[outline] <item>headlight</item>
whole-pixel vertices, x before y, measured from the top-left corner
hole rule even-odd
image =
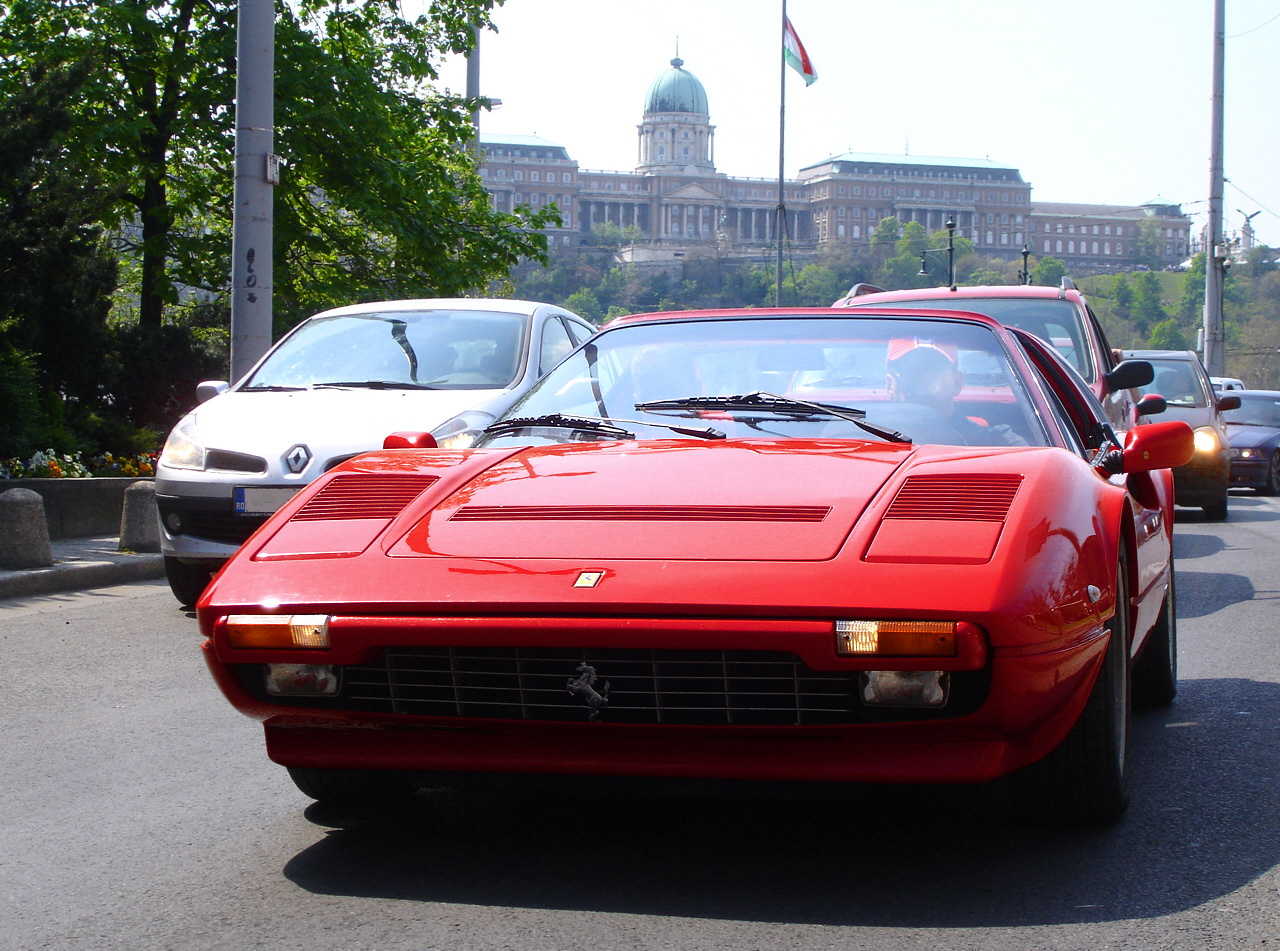
[[[462,449],[469,448],[480,434],[495,418],[493,414],[480,410],[472,409],[455,416],[430,432],[436,439],[438,448],[447,449]]]
[[[1260,454],[1257,450],[1250,448],[1230,448],[1229,453],[1232,458],[1247,459],[1251,459]]]
[[[203,469],[205,464],[205,448],[197,441],[195,433],[196,414],[192,413],[177,424],[167,438],[160,457],[160,463],[173,468]]]
[[[1221,443],[1217,432],[1211,428],[1200,428],[1195,430],[1194,435],[1194,447],[1196,452],[1210,453],[1217,452],[1221,447]]]

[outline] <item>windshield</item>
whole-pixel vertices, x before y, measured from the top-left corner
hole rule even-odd
[[[1232,424],[1280,428],[1280,394],[1265,395],[1234,393],[1241,399],[1241,407],[1223,413],[1225,421]]]
[[[989,328],[945,319],[800,316],[695,319],[620,326],[603,332],[564,361],[492,425],[477,444],[496,445],[670,437],[672,425],[709,430],[706,437],[841,438],[961,445],[1047,445],[1047,438],[997,336]],[[625,433],[608,432],[599,425],[602,419]]]
[[[945,298],[932,297],[920,300],[893,300],[893,306],[915,309],[971,311],[989,316],[1003,324],[1029,332],[1053,346],[1087,382],[1093,382],[1097,377],[1091,348],[1088,342],[1080,312],[1072,301],[1060,299],[1010,298],[980,298],[953,296]],[[869,302],[866,306],[890,306],[884,303]]]
[[[305,387],[331,385],[450,389],[502,389],[513,385],[521,369],[527,318],[517,314],[475,311],[431,310],[356,314],[311,318],[282,340],[240,388]]]
[[[1210,405],[1212,395],[1207,380],[1190,360],[1163,360],[1157,357],[1140,357],[1152,363],[1155,377],[1152,382],[1139,388],[1143,395],[1154,393],[1164,397],[1167,403],[1172,406],[1203,408]]]

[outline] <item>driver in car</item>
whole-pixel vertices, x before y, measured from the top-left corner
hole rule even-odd
[[[957,366],[955,348],[950,345],[918,340],[892,340],[889,345],[886,364],[886,383],[890,401],[915,404],[933,410],[967,445],[1026,445],[1025,441],[1005,425],[991,426],[957,412],[955,402],[964,385],[964,373]]]

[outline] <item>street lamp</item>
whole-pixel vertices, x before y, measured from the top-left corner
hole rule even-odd
[[[1022,268],[1018,273],[1019,283],[1023,285],[1030,285],[1030,277],[1028,263],[1030,252],[1028,245],[1024,244],[1021,251],[1023,262]]]
[[[956,223],[953,216],[948,216],[945,224],[948,234],[948,242],[946,250],[948,257],[947,283],[951,290],[955,290],[954,253],[954,235],[956,227]],[[927,253],[940,253],[943,249],[924,249],[920,255],[920,276],[927,276]]]

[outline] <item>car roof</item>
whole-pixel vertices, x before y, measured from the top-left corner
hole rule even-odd
[[[999,297],[1022,298],[1030,297],[1039,298],[1055,298],[1072,292],[1055,286],[1039,285],[982,285],[984,286],[935,287],[886,291],[857,295],[856,300],[861,301],[882,300],[889,301],[900,300],[933,299],[952,296],[958,298],[982,298]]]
[[[619,316],[610,321],[604,329],[639,323],[659,323],[668,321],[713,319],[763,319],[808,316],[839,318],[880,319],[889,316],[900,316],[933,319],[945,318],[965,320],[998,328],[1003,327],[1001,323],[985,315],[961,309],[952,310],[916,309],[905,306],[890,309],[878,307],[873,314],[851,314],[848,307],[808,307],[734,308],[653,312]]]
[[[323,317],[382,312],[415,311],[441,309],[514,313],[526,316],[534,315],[540,308],[550,308],[559,312],[570,313],[547,303],[516,299],[482,298],[424,298],[375,301],[337,307],[317,313],[313,317]]]
[[[1126,349],[1122,351],[1124,357],[1143,360],[1177,360],[1189,362],[1200,363],[1200,357],[1192,350],[1134,350]]]

